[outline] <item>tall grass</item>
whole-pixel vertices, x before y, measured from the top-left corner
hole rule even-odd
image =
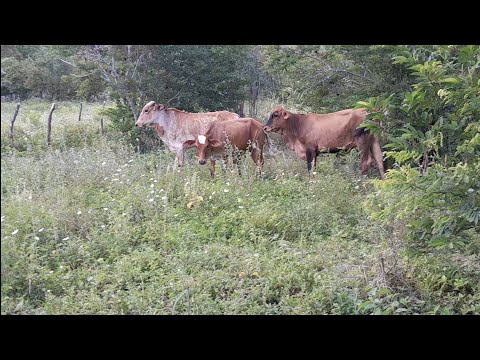
[[[51,103],[37,100],[29,100],[22,103],[14,127],[14,139],[13,144],[8,137],[10,124],[14,113],[15,103],[7,102],[2,102],[1,117],[1,146],[2,154],[9,152],[13,149],[33,154],[47,150],[47,121],[50,110]],[[101,104],[91,103],[83,103],[81,121],[77,121],[81,103],[63,102],[58,102],[52,117],[52,149],[64,149],[74,147],[92,146],[100,140],[100,117],[99,112],[101,108]]]

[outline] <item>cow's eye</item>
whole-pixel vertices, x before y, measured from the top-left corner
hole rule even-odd
[[[148,110],[144,110],[145,113],[148,113]]]

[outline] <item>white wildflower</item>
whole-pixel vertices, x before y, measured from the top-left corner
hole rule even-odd
[[[61,240],[64,241],[65,241],[69,239],[69,237],[66,237]]]
[[[229,192],[229,189],[224,189],[225,194],[226,193]]]
[[[77,215],[81,215],[82,213],[83,212],[79,210],[78,212],[77,210]]]
[[[154,200],[155,199],[151,198],[150,197],[149,202],[153,202]]]
[[[42,228],[37,231],[40,232],[41,232],[45,229],[43,228]]]
[[[15,230],[10,234],[15,235],[17,234],[19,230],[17,229]]]

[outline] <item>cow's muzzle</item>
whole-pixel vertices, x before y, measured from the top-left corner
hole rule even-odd
[[[270,132],[272,130],[271,126],[266,125],[266,126],[263,127],[263,130],[266,132]]]
[[[199,160],[199,164],[201,165],[205,165],[206,164],[206,160]]]

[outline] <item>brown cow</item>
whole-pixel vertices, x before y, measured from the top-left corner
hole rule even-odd
[[[307,169],[309,173],[315,164],[318,154],[322,152],[337,152],[342,149],[349,150],[357,147],[361,152],[361,168],[362,174],[366,174],[372,163],[372,157],[380,171],[380,177],[384,180],[383,155],[378,140],[364,128],[358,128],[368,114],[364,109],[349,109],[327,114],[299,114],[291,113],[280,106],[274,108],[264,129],[267,132],[271,131],[281,133],[286,139],[288,147],[296,152],[302,159],[307,160]]]
[[[168,147],[172,152],[176,153],[176,159],[175,161],[178,166],[183,166],[186,147],[183,145],[186,140],[194,140],[199,134],[203,134],[211,122],[232,119],[238,119],[239,115],[232,112],[224,111],[201,113],[192,113],[172,108],[166,108],[165,105],[156,103],[152,101],[145,105],[135,125],[138,127],[146,126],[155,128],[159,137]]]
[[[210,158],[210,170],[212,178],[215,172],[215,161],[221,158],[226,159],[227,155],[227,147],[229,143],[235,150],[245,151],[250,149],[252,158],[257,165],[257,172],[261,173],[264,161],[263,156],[263,149],[266,139],[266,135],[263,129],[263,124],[257,120],[250,118],[240,118],[242,119],[221,121],[211,123],[205,133],[197,136],[195,140],[189,140],[184,143],[186,147],[197,146],[196,152],[198,161],[200,165],[204,165],[207,158]]]

